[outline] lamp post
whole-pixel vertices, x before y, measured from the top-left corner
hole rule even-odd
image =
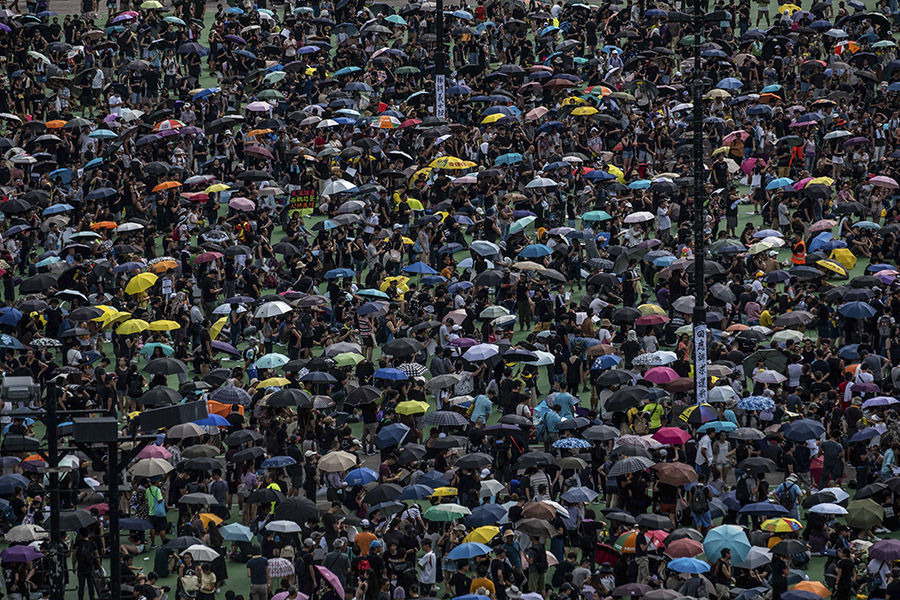
[[[443,0],[436,0],[435,28],[436,38],[435,65],[435,116],[440,119],[446,119],[446,57],[444,43],[444,27]]]

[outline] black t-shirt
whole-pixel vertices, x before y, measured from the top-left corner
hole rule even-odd
[[[845,558],[839,561],[837,566],[841,571],[841,576],[836,582],[836,589],[841,590],[848,590],[852,584],[852,575],[854,568],[852,560]]]
[[[775,556],[771,562],[772,574],[772,584],[773,588],[778,588],[785,589],[787,586],[787,579],[783,573],[786,568],[786,564],[780,556]]]
[[[26,504],[24,500],[19,497],[15,497],[10,501],[10,505],[19,522],[21,522],[24,517],[26,513]]]
[[[215,288],[215,282],[209,277],[205,277],[201,279],[200,284],[203,302],[213,302],[216,297],[213,291]]]
[[[450,578],[449,584],[453,588],[455,597],[463,596],[470,593],[471,579],[466,575],[457,571]]]

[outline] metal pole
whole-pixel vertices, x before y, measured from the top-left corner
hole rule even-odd
[[[698,404],[706,402],[708,381],[707,372],[707,327],[706,322],[704,269],[705,247],[704,229],[705,219],[706,178],[703,153],[703,99],[701,63],[701,36],[705,11],[702,5],[702,0],[694,0],[693,78],[693,109],[694,209],[694,285],[695,307],[693,313],[695,398]]]
[[[58,466],[59,462],[58,445],[58,421],[57,417],[58,393],[56,382],[52,378],[47,382],[46,433],[48,448],[47,458],[49,470],[50,520],[50,552],[51,558],[50,565],[50,599],[55,600],[64,600],[65,588],[64,580],[65,564],[65,555],[61,550],[60,514],[61,506],[59,490],[59,483]]]
[[[114,600],[121,598],[121,570],[119,565],[121,561],[119,544],[120,540],[119,523],[120,516],[119,503],[119,481],[120,475],[118,449],[118,441],[108,443],[108,493],[110,544],[110,598]]]
[[[435,117],[442,119],[446,119],[446,81],[445,77],[446,67],[446,61],[443,25],[444,25],[443,0],[436,0],[435,30],[436,36],[435,67]]]

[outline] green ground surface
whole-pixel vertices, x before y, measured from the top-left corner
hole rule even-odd
[[[249,582],[244,564],[228,563],[229,578],[222,589],[222,594],[226,590],[232,590],[247,597],[249,593]],[[811,580],[822,580],[825,559],[816,557],[812,561],[807,571]],[[145,574],[153,569],[153,551],[149,551],[135,558],[134,566],[142,568]],[[749,222],[760,226],[762,220],[759,215],[750,215],[748,207],[741,207],[738,232]],[[204,67],[201,83],[201,87],[211,87],[217,83]],[[851,277],[863,274],[868,261],[860,260],[852,271]],[[171,586],[174,591],[177,578],[173,575],[165,578],[161,578],[159,584]],[[75,579],[73,575],[66,594],[66,598],[75,598]],[[781,262],[789,261],[790,254],[789,250],[781,249],[778,258]],[[540,387],[543,391],[549,389],[545,370],[541,370],[542,381]],[[208,9],[205,18],[207,29],[213,20],[214,13]],[[231,521],[240,522],[241,517],[236,506],[234,506]],[[514,337],[515,342],[522,341],[527,333],[517,331]],[[361,438],[361,424],[353,424],[354,435]],[[273,242],[277,242],[284,236],[280,230],[275,232]],[[36,424],[36,433],[40,438],[43,433],[41,424]],[[235,366],[238,362],[223,360],[223,366]],[[177,512],[171,511],[169,517],[172,522],[177,518]],[[581,399],[586,403],[589,393],[581,393]],[[500,417],[496,412],[491,419],[492,424]],[[177,383],[173,376],[170,384],[177,388]],[[900,533],[892,533],[889,537],[900,538]],[[574,291],[575,301],[582,292]],[[812,3],[808,1],[801,4],[807,8]],[[104,566],[109,571],[108,560],[104,560]],[[312,217],[313,224],[322,217]],[[376,348],[375,360],[380,354],[380,350]],[[112,348],[108,346],[107,351],[112,356]],[[598,509],[604,506],[599,504],[592,507]],[[746,192],[745,186],[740,192]],[[752,9],[756,11],[756,4]],[[123,532],[124,539],[127,532]],[[871,5],[875,3],[866,2]]]

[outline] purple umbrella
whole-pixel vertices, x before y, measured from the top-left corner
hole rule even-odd
[[[896,399],[892,397],[883,396],[879,396],[866,400],[863,404],[863,408],[866,409],[874,407],[879,407],[891,405],[900,402]]]
[[[12,30],[8,25],[1,23],[0,24],[0,31],[9,32],[13,31]]]
[[[843,146],[848,146],[868,144],[870,143],[867,137],[855,137],[851,138],[844,142]]]
[[[900,559],[900,540],[892,539],[885,539],[875,543],[869,548],[868,553],[870,558],[883,561],[892,561]]]
[[[269,159],[273,159],[274,158],[272,154],[269,150],[264,147],[260,145],[252,145],[244,148],[244,153]]]
[[[118,23],[123,21],[132,20],[134,19],[134,16],[130,14],[122,14],[115,17],[112,22],[114,23]]]
[[[183,135],[191,135],[204,133],[204,130],[197,127],[191,126],[188,126],[177,129],[177,133]]]
[[[852,387],[854,393],[877,393],[880,391],[880,387],[873,383],[862,382],[853,384],[853,389]]]
[[[27,563],[45,556],[32,547],[24,545],[10,547],[0,553],[0,561],[12,563]]]
[[[247,44],[246,40],[241,37],[237,35],[231,34],[227,34],[229,35],[225,35],[223,39],[237,44],[243,45]]]
[[[332,587],[339,598],[343,598],[345,594],[342,584],[336,575],[331,571],[325,567],[321,566],[316,566],[316,568],[319,572]]]
[[[464,337],[460,338],[457,338],[450,341],[450,345],[455,347],[464,348],[468,348],[477,345],[478,341],[471,338]]]
[[[240,356],[240,353],[235,347],[228,343],[220,341],[213,341],[211,344],[212,348],[236,356]]]

